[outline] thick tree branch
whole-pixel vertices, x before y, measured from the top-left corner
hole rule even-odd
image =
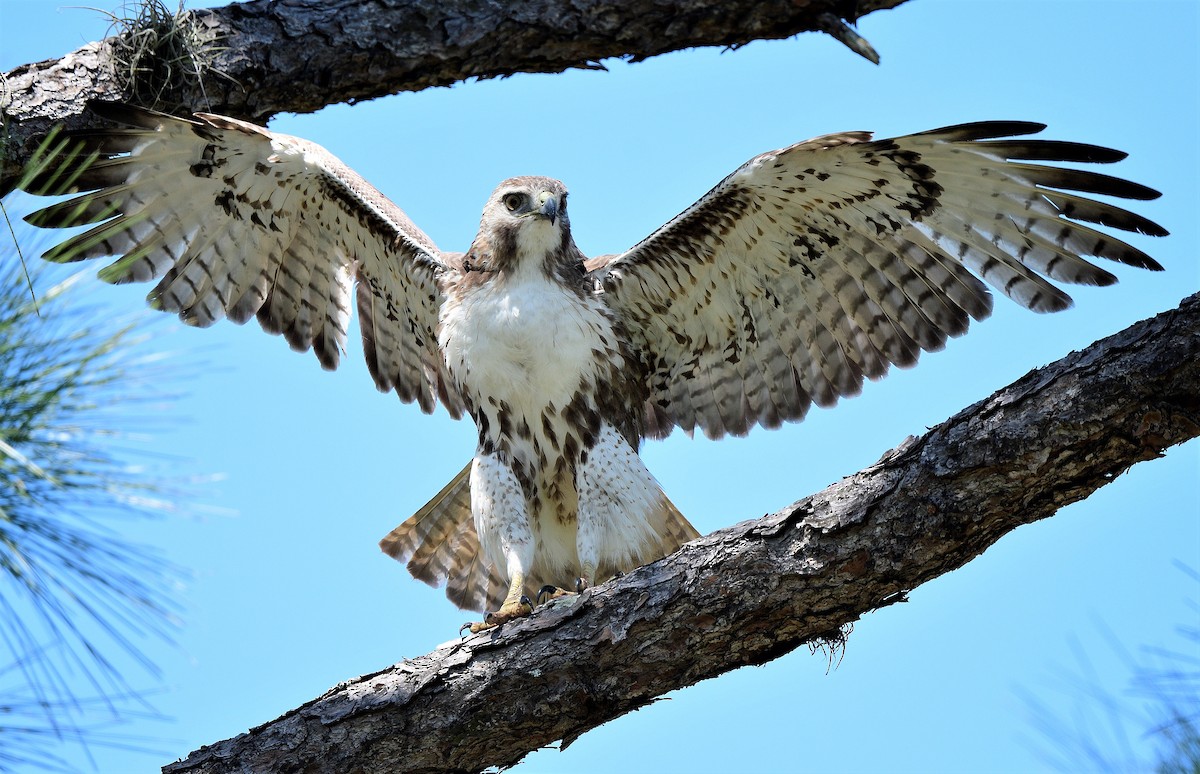
[[[560,72],[570,68],[597,68],[605,58],[620,57],[635,61],[676,50],[704,46],[738,47],[756,39],[781,39],[806,31],[826,31],[866,57],[874,52],[844,24],[871,11],[894,7],[905,0],[671,0],[575,0],[525,0],[519,4],[474,0],[257,0],[214,9],[189,11],[181,18],[202,59],[212,59],[206,77],[162,92],[169,107],[216,112],[264,123],[278,112],[312,112],[328,104],[359,101],[390,94],[452,84],[470,78],[490,78],[522,72]],[[88,45],[60,59],[25,65],[5,74],[0,100],[8,146],[0,179],[12,179],[31,153],[36,140],[58,122],[76,128],[87,124],[84,105],[88,98],[130,99],[129,87],[113,74],[113,38]],[[144,62],[137,69],[144,75],[157,69]]]
[[[924,582],[962,566],[1017,526],[1045,518],[1110,482],[1136,462],[1158,457],[1165,448],[1200,435],[1200,299],[1197,293],[1175,310],[1135,325],[1038,371],[952,417],[919,439],[910,439],[872,466],[776,514],[730,527],[688,544],[675,554],[533,616],[346,683],[269,724],[199,751],[164,772],[308,771],[319,772],[471,771],[516,763],[524,754],[561,738],[567,744],[586,731],[654,700],[661,694],[745,665],[765,663],[805,643],[838,641],[840,630],[871,610],[893,603]]]

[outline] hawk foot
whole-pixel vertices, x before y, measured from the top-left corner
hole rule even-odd
[[[533,605],[527,596],[522,595],[518,600],[511,602],[505,602],[498,611],[486,613],[482,622],[467,622],[458,630],[461,636],[467,629],[473,634],[490,629],[517,618],[529,616],[533,610]]]
[[[575,591],[571,591],[552,585],[545,585],[539,591],[536,597],[537,604],[541,605],[546,602],[563,597],[575,595],[581,593],[590,586],[589,582],[584,578],[580,577],[575,580]]]

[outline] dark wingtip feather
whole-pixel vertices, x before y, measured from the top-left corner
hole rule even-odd
[[[314,347],[314,352],[322,369],[328,371],[332,371],[336,370],[339,364],[340,354],[336,347],[330,347],[327,345]]]
[[[1164,271],[1165,269],[1160,263],[1142,251],[1130,248],[1123,252],[1120,256],[1112,259],[1124,264],[1152,271]]]
[[[95,164],[98,157],[87,153],[79,148],[66,149],[65,146],[54,151],[54,156],[46,163],[33,170],[28,171],[19,182],[19,187],[28,193],[39,196],[55,196],[73,194],[97,188],[82,180],[89,167]]]
[[[293,351],[302,353],[308,351],[311,345],[311,340],[305,333],[297,327],[288,327],[283,329],[282,334],[285,340]]]
[[[1050,140],[1027,139],[1025,140],[1003,140],[987,141],[979,143],[981,147],[1009,159],[1024,160],[1041,160],[1098,163],[1114,163],[1127,158],[1128,154],[1120,150],[1084,143]]]
[[[1074,305],[1074,301],[1069,295],[1054,286],[1054,293],[1038,293],[1028,305],[1027,308],[1034,312],[1041,314],[1055,313],[1067,310]]]
[[[1041,123],[1021,121],[982,121],[959,124],[921,132],[913,136],[938,135],[950,141],[971,141],[1034,134],[1045,129],[1046,125]]]
[[[86,196],[65,201],[46,207],[24,216],[23,220],[33,226],[44,228],[67,228],[98,223],[120,214],[120,206],[113,202]]]
[[[255,311],[255,316],[264,332],[273,335],[281,335],[283,332],[283,328],[279,321],[274,317],[272,312],[273,308],[272,298],[269,294],[268,297],[260,307]]]
[[[106,244],[107,237],[121,231],[121,225],[126,219],[122,216],[102,224],[51,247],[42,254],[42,259],[56,263],[64,263],[80,261],[84,259],[116,254]]]
[[[1090,171],[1035,165],[1012,163],[1009,168],[1020,173],[1031,183],[1052,188],[1101,194],[1136,200],[1152,200],[1161,197],[1161,192],[1143,185],[1119,178]]]
[[[1059,192],[1046,191],[1042,195],[1055,206],[1065,217],[1075,220],[1089,222],[1149,236],[1161,237],[1169,234],[1167,229],[1145,217],[1107,203]]]
[[[89,111],[101,118],[119,124],[147,129],[155,128],[161,123],[162,119],[183,120],[193,124],[197,122],[153,110],[121,102],[111,102],[91,99],[86,102]]]
[[[66,263],[73,262],[81,259],[75,257],[75,253],[62,249],[64,244],[59,244],[48,249],[41,254],[41,259],[53,263]]]
[[[130,152],[147,137],[147,130],[140,128],[115,127],[96,130],[81,129],[71,131],[68,136],[90,151],[97,152],[102,157],[110,157],[118,154]]]

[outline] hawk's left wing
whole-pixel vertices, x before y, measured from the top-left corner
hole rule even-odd
[[[863,378],[880,378],[891,365],[911,366],[922,350],[933,351],[990,313],[991,298],[980,278],[1032,311],[1056,311],[1068,307],[1071,298],[1048,280],[1105,286],[1116,281],[1115,276],[1079,257],[1087,254],[1157,271],[1162,268],[1146,254],[1079,221],[1154,235],[1167,234],[1159,225],[1126,210],[1068,192],[1072,190],[1149,200],[1159,193],[1140,185],[1092,172],[1024,163],[1031,160],[1115,162],[1125,153],[1083,144],[1006,138],[1040,131],[1042,124],[985,121],[875,142],[861,132],[825,136],[753,158],[685,211],[624,254],[587,262],[587,267],[640,350],[650,377],[651,396],[646,408],[646,435],[661,438],[675,426],[717,437],[802,418],[812,402],[825,407],[860,391]]]

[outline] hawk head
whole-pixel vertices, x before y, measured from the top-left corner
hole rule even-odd
[[[484,209],[478,234],[466,256],[464,264],[468,271],[504,272],[513,273],[539,268],[553,275],[562,263],[582,260],[572,240],[566,206],[567,190],[560,181],[544,177],[526,176],[505,180],[493,192]]]

